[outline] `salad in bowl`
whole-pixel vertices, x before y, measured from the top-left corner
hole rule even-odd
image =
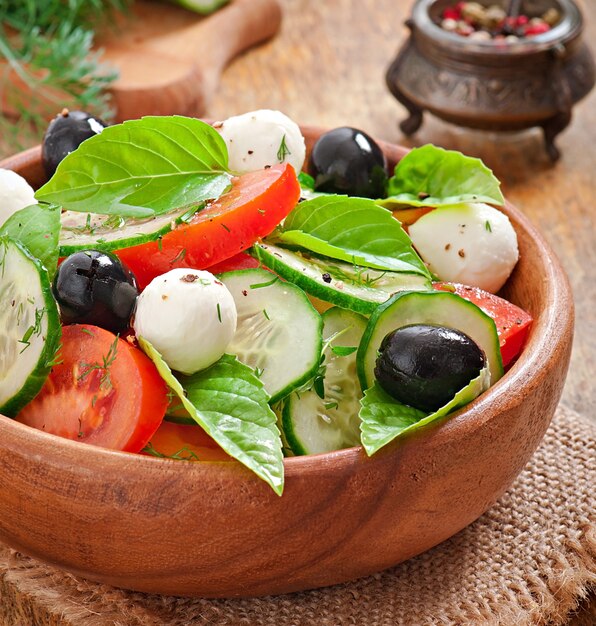
[[[497,179],[479,160],[429,145],[409,152],[376,141],[358,129],[304,130],[278,111],[255,111],[213,124],[182,117],[150,117],[104,128],[96,123],[83,143],[66,133],[67,156],[53,154],[51,125],[42,152],[48,180],[35,191],[6,171],[16,190],[1,227],[4,352],[0,400],[4,447],[48,479],[25,505],[16,483],[11,496],[28,521],[38,519],[43,502],[62,480],[74,485],[75,501],[64,494],[73,516],[57,534],[76,533],[88,557],[59,540],[43,547],[8,515],[0,518],[0,534],[12,545],[94,579],[143,590],[202,595],[248,595],[295,590],[337,582],[392,565],[441,541],[480,515],[509,484],[537,444],[550,418],[523,420],[522,401],[556,367],[551,358],[538,366],[537,331],[554,322],[532,295],[527,312],[503,296],[524,304],[524,264],[552,270],[550,251],[520,215],[504,202]],[[179,560],[180,568],[161,568],[146,557],[134,534],[144,522],[164,539],[163,554]],[[79,530],[89,514],[97,467],[104,485],[99,508],[109,535],[81,539]],[[564,375],[567,346],[554,341],[559,367],[546,396],[532,402],[552,415]],[[474,464],[479,483],[462,493],[463,476]],[[343,545],[317,538],[319,528],[333,528]],[[217,527],[195,517],[198,509],[209,512]],[[69,129],[70,112],[63,112],[54,124]],[[509,447],[514,458],[508,465],[498,459]],[[430,522],[419,525],[423,509],[430,512]],[[494,461],[476,456],[483,449]],[[340,510],[353,511],[340,521]]]

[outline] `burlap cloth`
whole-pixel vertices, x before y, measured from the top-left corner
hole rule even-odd
[[[459,534],[429,552],[389,570],[349,584],[285,596],[243,600],[180,599],[128,592],[84,581],[0,547],[0,595],[5,624],[63,624],[81,626],[125,625],[130,626],[249,625],[268,626],[321,625],[410,626],[458,624],[527,625],[566,623],[568,615],[596,582],[596,424],[567,409],[560,408],[539,450],[507,494],[489,512]]]

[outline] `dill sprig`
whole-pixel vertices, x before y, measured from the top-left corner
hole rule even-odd
[[[0,134],[6,144],[1,148],[13,150],[40,141],[49,120],[66,106],[87,111],[106,120],[112,119],[113,112],[106,89],[118,76],[115,71],[102,65],[100,52],[93,50],[94,33],[114,11],[124,11],[131,0],[45,0],[41,3],[30,0],[4,0],[0,5],[0,59],[7,64],[0,79],[0,98],[3,110],[9,113],[0,116]]]

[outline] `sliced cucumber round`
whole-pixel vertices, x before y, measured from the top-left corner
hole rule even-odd
[[[57,305],[53,297],[47,270],[21,245],[9,237],[0,237],[0,299],[3,304],[0,310],[0,413],[12,417],[39,392],[51,368],[51,362],[54,358],[59,345],[61,330]]]
[[[174,229],[176,225],[186,220],[194,214],[196,208],[190,209],[186,207],[165,214],[144,218],[125,218],[115,215],[103,215],[71,211],[64,211],[61,216],[60,256],[67,256],[81,250],[95,249],[105,251],[116,250],[154,241]]]
[[[252,247],[251,253],[265,265],[287,280],[297,285],[315,297],[353,311],[368,314],[375,310],[378,305],[383,303],[395,293],[405,290],[430,290],[432,286],[430,281],[422,275],[406,273],[384,271],[359,267],[333,259],[326,259],[301,252],[293,251],[269,244],[260,243]]]
[[[226,272],[219,276],[234,297],[237,310],[237,330],[226,351],[237,356],[240,361],[254,368],[271,397],[272,403],[284,397],[313,377],[320,363],[322,346],[322,318],[314,308],[303,291],[291,284],[284,282],[269,272],[259,269]]]
[[[297,455],[322,453],[359,445],[360,441],[359,418],[360,400],[362,393],[356,373],[356,351],[366,327],[367,320],[359,314],[335,307],[323,313],[323,338],[330,344],[325,348],[323,395],[322,399],[314,388],[293,393],[285,400],[282,415],[282,427],[285,438],[292,451]]]
[[[431,292],[404,292],[397,294],[375,311],[369,321],[357,354],[358,375],[363,389],[369,388],[375,380],[374,370],[379,348],[385,336],[396,329],[413,324],[430,324],[456,329],[468,335],[485,353],[490,373],[491,386],[503,376],[503,369],[498,334],[494,320],[473,303],[451,292],[429,291]]]

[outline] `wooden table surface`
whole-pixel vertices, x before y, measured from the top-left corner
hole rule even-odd
[[[503,135],[463,130],[427,117],[422,129],[411,139],[405,138],[396,124],[405,117],[405,111],[390,95],[384,84],[385,70],[407,34],[403,24],[414,2],[389,0],[281,0],[285,12],[282,33],[272,41],[244,55],[234,62],[223,75],[219,91],[209,106],[208,116],[215,119],[257,108],[280,109],[301,123],[332,127],[342,125],[358,127],[381,139],[412,146],[430,142],[482,158],[502,180],[505,195],[531,218],[556,250],[570,278],[576,301],[576,336],[568,379],[562,401],[579,412],[596,419],[596,395],[594,391],[596,344],[594,309],[596,305],[596,282],[589,276],[596,266],[596,247],[594,221],[596,198],[596,90],[575,108],[572,126],[557,140],[564,156],[555,166],[548,161],[538,130]],[[583,4],[587,41],[596,41],[596,3],[591,0]],[[593,601],[575,624],[594,624]],[[43,624],[63,624],[50,615]]]

